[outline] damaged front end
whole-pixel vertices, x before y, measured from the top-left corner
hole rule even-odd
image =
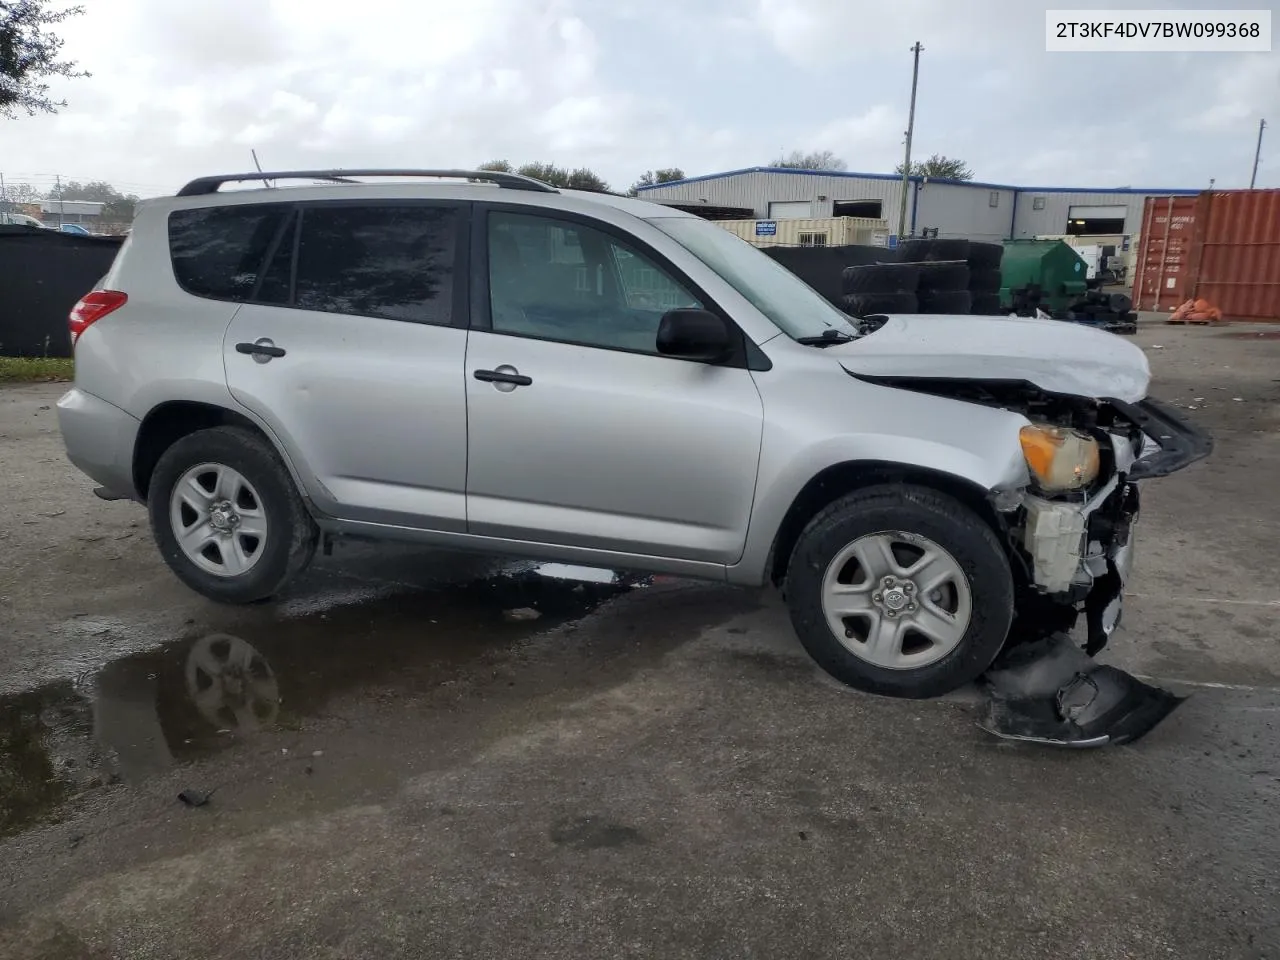
[[[1007,491],[993,495],[997,506],[1012,507],[1001,512],[1010,542],[1025,567],[1027,589],[1043,602],[1027,604],[1032,610],[1043,609],[1045,600],[1086,616],[1085,652],[1092,657],[1102,650],[1120,622],[1124,589],[1131,574],[1134,552],[1134,529],[1140,510],[1140,481],[1170,474],[1210,454],[1212,438],[1168,406],[1150,398],[1134,404],[1108,398],[1096,399],[1045,397],[1061,426],[1090,435],[1098,446],[1100,461],[1096,476],[1074,490],[1050,491],[1033,484],[1009,497]],[[1043,415],[1046,408],[1028,410],[1028,415]],[[1076,621],[1058,626],[1069,630]]]
[[[992,491],[991,499],[1020,581],[1015,619],[1006,648],[986,676],[991,706],[985,727],[994,734],[1014,739],[1078,746],[1131,741],[1150,730],[1177,705],[1178,698],[1090,659],[1103,649],[1119,625],[1134,555],[1134,529],[1140,512],[1140,481],[1168,475],[1210,454],[1213,440],[1170,406],[1149,398],[1136,402],[1050,393],[1027,382],[893,378],[875,378],[883,384],[1021,412],[1030,422],[1022,437],[1031,479],[1026,487]],[[1083,647],[1068,639],[1083,614],[1085,625]],[[1053,463],[1055,453],[1067,463]]]

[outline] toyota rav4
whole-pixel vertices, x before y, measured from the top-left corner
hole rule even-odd
[[[178,578],[209,598],[239,604],[274,596],[334,537],[378,538],[782,588],[797,635],[817,662],[846,684],[907,698],[939,695],[977,677],[1018,630],[1069,629],[1083,613],[1091,653],[1115,629],[1133,552],[1139,481],[1172,472],[1209,453],[1210,439],[1147,394],[1149,369],[1143,352],[1120,337],[1060,321],[922,315],[850,318],[755,248],[711,222],[664,206],[611,195],[560,190],[512,174],[465,171],[307,171],[200,178],[171,197],[144,202],[111,271],[71,312],[76,384],[57,405],[68,456],[109,497],[145,503],[159,550]]]

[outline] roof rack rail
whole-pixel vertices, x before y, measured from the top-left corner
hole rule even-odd
[[[504,188],[537,192],[558,192],[554,187],[535,179],[511,173],[496,171],[397,169],[333,169],[329,170],[264,172],[260,171],[202,177],[190,181],[177,192],[178,197],[200,196],[216,193],[222,184],[235,182],[285,180],[322,180],[341,183],[355,183],[354,177],[411,177],[452,178],[489,182]]]

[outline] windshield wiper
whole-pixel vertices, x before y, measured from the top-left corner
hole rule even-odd
[[[821,335],[796,338],[796,342],[803,345],[823,347],[849,342],[855,339],[855,335],[829,327]]]

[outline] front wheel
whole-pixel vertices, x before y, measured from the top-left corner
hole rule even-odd
[[[148,504],[154,537],[166,562],[183,582],[208,598],[225,603],[250,603],[271,597],[312,560],[319,535],[290,475],[268,442],[255,432],[237,427],[219,427],[195,432],[175,442],[160,458],[150,482]]]
[[[844,683],[869,692],[906,698],[926,698],[941,695],[976,679],[993,661],[1006,639],[1013,614],[1013,579],[1006,555],[987,522],[957,500],[928,488],[910,485],[888,485],[858,490],[841,498],[813,518],[799,538],[788,567],[786,593],[793,624],[806,650],[825,670]]]

